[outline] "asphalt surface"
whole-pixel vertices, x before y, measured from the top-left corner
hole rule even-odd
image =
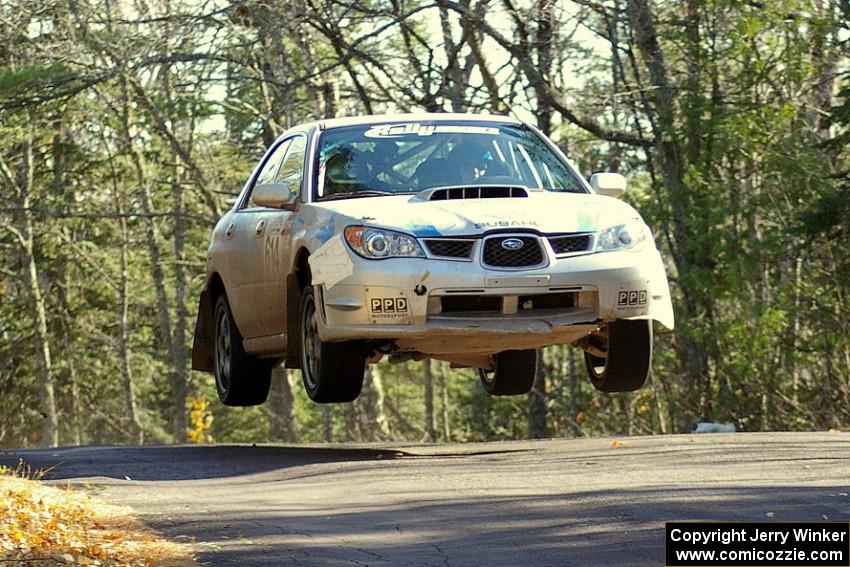
[[[721,434],[444,445],[87,447],[1,452],[0,461],[15,463],[19,455],[36,468],[57,465],[50,478],[86,487],[113,503],[131,506],[136,514],[168,537],[190,544],[202,564],[251,566],[282,565],[504,566],[531,565],[662,565],[664,521],[850,521],[850,434],[844,433]]]

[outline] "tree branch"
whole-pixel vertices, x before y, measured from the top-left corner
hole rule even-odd
[[[507,38],[475,13],[465,9],[459,4],[452,0],[436,0],[437,5],[454,11],[463,17],[474,22],[476,27],[490,37],[513,57],[531,85],[539,95],[568,121],[596,136],[607,141],[622,143],[633,146],[644,147],[653,146],[655,142],[654,138],[644,138],[637,134],[610,129],[589,117],[580,116],[573,111],[563,97],[548,81],[536,67],[534,63],[516,43]]]

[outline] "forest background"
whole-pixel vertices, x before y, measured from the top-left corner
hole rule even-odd
[[[846,0],[114,0],[1,0],[0,22],[0,446],[182,442],[461,441],[534,437],[647,434],[689,431],[698,420],[733,422],[741,430],[850,428],[850,133],[850,1]],[[527,397],[489,398],[472,372],[429,362],[371,366],[361,397],[351,405],[319,406],[307,401],[298,374],[276,369],[270,401],[257,408],[227,409],[217,401],[211,376],[189,370],[189,353],[210,230],[267,146],[287,127],[312,119],[396,111],[505,113],[529,120],[551,136],[585,174],[617,170],[630,178],[627,200],[636,206],[653,229],[668,266],[677,318],[675,333],[656,336],[654,370],[646,388],[628,395],[597,394],[585,377],[581,353],[566,347],[547,348],[534,389]]]

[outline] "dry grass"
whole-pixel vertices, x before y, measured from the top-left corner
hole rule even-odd
[[[197,565],[184,547],[163,540],[138,520],[128,515],[128,510],[103,503],[97,499],[79,492],[45,485],[37,480],[41,476],[20,465],[16,471],[0,467],[0,567],[24,566],[69,565],[162,567],[187,567]]]

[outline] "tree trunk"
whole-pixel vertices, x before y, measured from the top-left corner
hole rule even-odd
[[[175,154],[170,165],[172,206],[175,213],[173,232],[174,262],[174,328],[171,340],[172,370],[171,378],[176,404],[182,403],[184,408],[190,392],[187,339],[188,312],[186,302],[187,279],[185,270],[186,256],[185,251],[187,224],[185,215],[186,209],[184,191],[182,185],[183,178],[180,158]],[[170,109],[175,108],[169,76],[169,66],[165,64],[160,71],[160,82],[165,100],[167,101],[165,113],[171,124],[171,131],[176,141],[181,131],[180,125],[187,122]],[[187,155],[192,156],[192,122],[189,120],[185,140],[181,145]],[[174,409],[179,412],[180,405]]]
[[[439,381],[439,385],[441,397],[441,422],[444,441],[449,442],[452,440],[449,413],[449,403],[447,383],[447,378],[444,364],[440,364]]]
[[[355,402],[349,402],[341,405],[343,412],[343,417],[345,424],[345,437],[347,441],[357,441],[361,440],[358,424],[359,424],[358,413]]]
[[[429,442],[436,442],[437,438],[435,423],[434,406],[434,397],[432,359],[426,358],[423,362],[424,394],[424,415],[425,429]]]
[[[184,192],[180,186],[179,177],[180,166],[176,162],[172,168],[174,178],[172,182],[172,197],[176,214],[174,230],[174,292],[175,316],[174,333],[172,340],[172,381],[176,404],[181,404],[174,409],[179,413],[180,407],[184,407],[190,391],[187,340],[187,328],[188,312],[186,302],[187,280],[185,270],[186,255],[185,250],[186,231],[185,204]]]
[[[632,33],[642,56],[653,88],[655,115],[649,119],[655,126],[655,154],[672,211],[673,233],[676,244],[672,251],[679,276],[688,275],[697,270],[711,270],[711,258],[697,250],[689,231],[691,199],[684,181],[685,157],[675,130],[675,89],[670,81],[663,53],[656,32],[650,0],[629,0],[628,11]],[[704,342],[693,338],[687,333],[679,333],[676,343],[677,353],[685,371],[688,382],[697,384],[699,418],[712,419],[712,394],[708,355]],[[710,319],[712,311],[711,300],[699,289],[688,289],[687,284],[683,284],[683,317],[684,321],[705,321]]]
[[[59,445],[58,416],[56,405],[54,382],[45,306],[39,283],[39,273],[34,251],[34,232],[30,201],[34,183],[32,138],[27,138],[22,144],[23,159],[17,177],[20,206],[22,210],[22,227],[16,231],[23,254],[25,281],[29,293],[36,341],[36,357],[41,395],[43,424],[41,444],[46,447],[54,447]]]
[[[493,398],[485,389],[480,380],[476,377],[473,388],[473,393],[471,401],[472,418],[468,422],[468,427],[474,428],[481,436],[483,440],[487,440],[491,439],[494,433],[493,426]]]
[[[329,443],[332,442],[332,424],[331,419],[330,408],[327,404],[321,405],[322,419],[324,440]]]
[[[547,420],[546,371],[542,348],[536,351],[537,361],[537,369],[532,389],[528,395],[528,437],[533,439],[540,438],[544,438],[549,436]]]
[[[289,443],[295,443],[299,440],[295,412],[294,397],[289,373],[281,366],[277,366],[272,371],[272,384],[268,401],[266,408],[269,414],[269,436],[270,440]]]
[[[144,443],[144,431],[141,424],[136,397],[136,388],[130,358],[129,333],[129,299],[130,295],[129,280],[129,242],[130,238],[125,211],[124,197],[119,187],[119,175],[115,168],[114,156],[106,145],[111,171],[111,192],[114,210],[117,217],[120,237],[119,288],[119,334],[118,338],[119,354],[119,366],[121,373],[124,394],[126,419],[128,426],[127,436],[129,441],[140,445]]]
[[[576,362],[576,349],[568,347],[568,379],[569,401],[569,408],[572,436],[578,438],[581,434],[581,427],[578,421],[577,379]],[[578,358],[581,359],[581,353]]]
[[[389,438],[388,420],[385,411],[385,395],[379,365],[367,365],[362,392],[357,402],[359,408],[359,412],[361,439],[368,441],[381,441]]]
[[[119,220],[121,237],[120,266],[119,349],[121,371],[124,390],[126,411],[129,424],[129,436],[132,441],[140,445],[144,443],[144,434],[140,419],[136,400],[134,379],[131,368],[128,334],[129,288],[128,265],[128,233],[126,219],[122,216]],[[122,208],[120,206],[119,215]]]
[[[131,131],[129,114],[130,110],[129,94],[125,86],[123,96],[122,128],[126,150],[131,157],[134,168],[140,201],[145,214],[146,244],[151,265],[151,272],[155,289],[160,340],[166,347],[172,366],[169,378],[173,403],[171,420],[173,436],[178,443],[188,443],[186,410],[187,388],[179,382],[180,375],[176,370],[176,362],[180,359],[174,339],[173,328],[165,282],[165,273],[159,241],[159,231],[153,216],[154,210],[152,195],[144,167],[144,159],[135,145]]]
[[[666,406],[662,390],[663,386],[661,386],[658,379],[654,379],[651,387],[656,407],[656,411],[658,416],[660,432],[662,434],[666,434],[670,432],[669,423],[669,413]]]
[[[42,393],[42,403],[44,422],[42,441],[43,446],[55,447],[59,445],[58,428],[58,421],[52,372],[51,355],[47,326],[46,315],[43,299],[39,286],[38,266],[34,257],[32,238],[32,227],[30,215],[26,214],[24,224],[26,228],[23,232],[26,242],[24,249],[24,262],[26,266],[27,283],[30,293],[34,318],[37,343],[37,357],[39,376]]]
[[[446,97],[450,103],[452,112],[462,113],[466,111],[467,105],[463,92],[465,85],[463,78],[462,70],[459,65],[459,53],[461,45],[455,43],[452,37],[452,27],[447,8],[440,7],[440,20],[444,49],[447,61],[447,66],[444,70],[443,85]]]
[[[481,75],[483,84],[487,91],[489,98],[490,111],[496,114],[505,114],[507,110],[501,99],[498,79],[491,73],[481,42],[478,30],[474,29],[474,23],[464,20],[464,25],[467,39],[470,47],[471,55],[474,59]]]
[[[71,306],[70,293],[72,277],[68,272],[74,267],[68,254],[64,253],[57,258],[58,262],[57,278],[58,282],[56,288],[58,299],[62,314],[61,333],[62,350],[65,356],[65,371],[57,381],[61,393],[63,384],[66,388],[69,427],[73,444],[82,445],[84,437],[83,415],[80,406],[80,393],[72,345],[75,314]],[[66,213],[73,208],[74,194],[65,177],[66,157],[65,145],[67,141],[60,110],[59,116],[53,120],[54,134],[51,141],[53,178],[52,187],[54,195],[62,198]],[[61,231],[65,240],[70,243],[74,240],[71,228],[62,225]]]
[[[553,58],[552,53],[552,42],[555,30],[556,21],[554,17],[555,0],[539,0],[536,7],[537,17],[537,27],[535,41],[537,56],[537,66],[541,74],[545,77],[551,76]],[[536,113],[538,126],[542,132],[548,136],[551,132],[552,126],[553,109],[547,96],[543,93],[536,93],[537,103]]]

